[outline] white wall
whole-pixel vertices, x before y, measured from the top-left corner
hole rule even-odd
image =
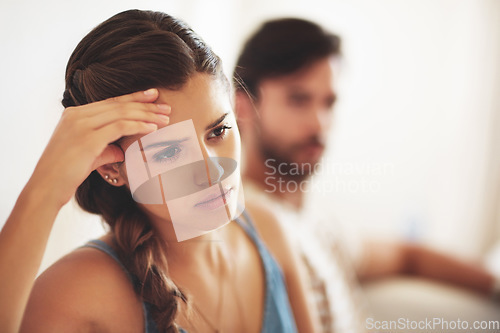
[[[492,163],[499,153],[498,129],[500,70],[500,3],[496,1],[385,1],[367,2],[355,1],[353,19],[345,29],[347,67],[341,104],[338,110],[337,127],[332,136],[331,157],[336,163],[347,163],[390,166],[385,174],[359,172],[355,175],[347,175],[340,179],[379,184],[378,190],[367,193],[343,191],[328,196],[324,201],[330,202],[342,221],[350,223],[370,236],[379,233],[412,237],[457,254],[476,255],[483,252],[491,239],[492,224],[491,212],[495,207],[491,199],[494,188],[498,189],[500,168]]]
[[[327,160],[343,172],[323,179],[328,184],[340,186],[336,191],[315,194],[330,212],[356,232],[402,236],[408,235],[449,251],[469,256],[481,254],[492,240],[500,238],[492,235],[498,205],[499,171],[499,137],[494,135],[500,128],[498,91],[500,74],[500,2],[496,0],[405,0],[379,0],[295,1],[259,0],[237,1],[225,0],[129,1],[112,2],[90,0],[83,2],[54,0],[50,1],[2,1],[0,16],[0,125],[3,150],[1,171],[0,224],[7,218],[17,196],[28,179],[62,111],[60,101],[64,87],[64,68],[71,52],[81,38],[94,26],[115,13],[130,8],[161,10],[183,18],[199,32],[225,61],[226,73],[230,73],[243,38],[264,19],[279,16],[300,16],[318,21],[343,36],[345,55],[334,131]],[[102,231],[98,221],[81,213],[71,203],[61,212],[52,235],[44,265]],[[352,186],[366,184],[375,186],[375,191],[342,189],[345,184]],[[385,166],[383,173],[365,167]]]

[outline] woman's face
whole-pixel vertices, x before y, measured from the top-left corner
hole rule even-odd
[[[219,80],[209,75],[196,73],[189,80],[181,90],[158,89],[160,93],[157,102],[170,105],[172,109],[169,122],[167,126],[145,136],[134,136],[123,138],[120,142],[122,148],[125,152],[125,161],[121,174],[135,199],[158,227],[170,222],[175,230],[177,240],[189,239],[220,227],[234,218],[237,212],[238,201],[242,201],[239,170],[240,154],[240,138],[231,104],[227,87]]]

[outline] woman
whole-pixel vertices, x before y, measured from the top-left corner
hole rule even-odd
[[[295,255],[276,221],[266,212],[256,207],[249,207],[243,217],[222,227],[183,242],[177,242],[174,222],[164,205],[145,204],[134,201],[124,159],[128,148],[147,134],[164,127],[192,120],[202,153],[207,160],[220,156],[238,160],[240,152],[239,135],[231,108],[227,81],[223,75],[220,60],[202,40],[182,22],[162,13],[133,10],[117,14],[94,29],[78,45],[68,62],[63,103],[66,109],[49,143],[0,234],[1,332],[44,332],[165,332],[188,331],[273,332],[314,331],[314,321],[306,302],[304,283]],[[101,215],[110,228],[109,233],[62,258],[33,282],[54,220],[59,210],[75,192],[78,203],[87,211]]]

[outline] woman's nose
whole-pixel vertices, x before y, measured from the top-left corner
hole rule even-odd
[[[222,178],[224,174],[224,168],[219,162],[218,158],[210,157],[205,157],[205,170],[199,170],[195,175],[195,181],[196,185],[203,187],[207,187],[219,182]]]

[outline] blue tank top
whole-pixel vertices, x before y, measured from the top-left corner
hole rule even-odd
[[[259,236],[248,214],[244,210],[243,215],[247,223],[243,222],[239,218],[235,220],[245,231],[257,248],[265,273],[265,300],[262,326],[261,333],[292,333],[297,332],[296,326],[290,305],[283,275],[280,267]],[[100,240],[91,240],[83,247],[90,247],[95,248],[104,252],[111,256],[122,268],[133,284],[135,280],[121,262],[116,252],[106,243]],[[159,333],[150,312],[148,303],[144,302],[142,303],[145,321],[144,326],[144,333]],[[180,333],[188,333],[185,329],[179,328]]]

